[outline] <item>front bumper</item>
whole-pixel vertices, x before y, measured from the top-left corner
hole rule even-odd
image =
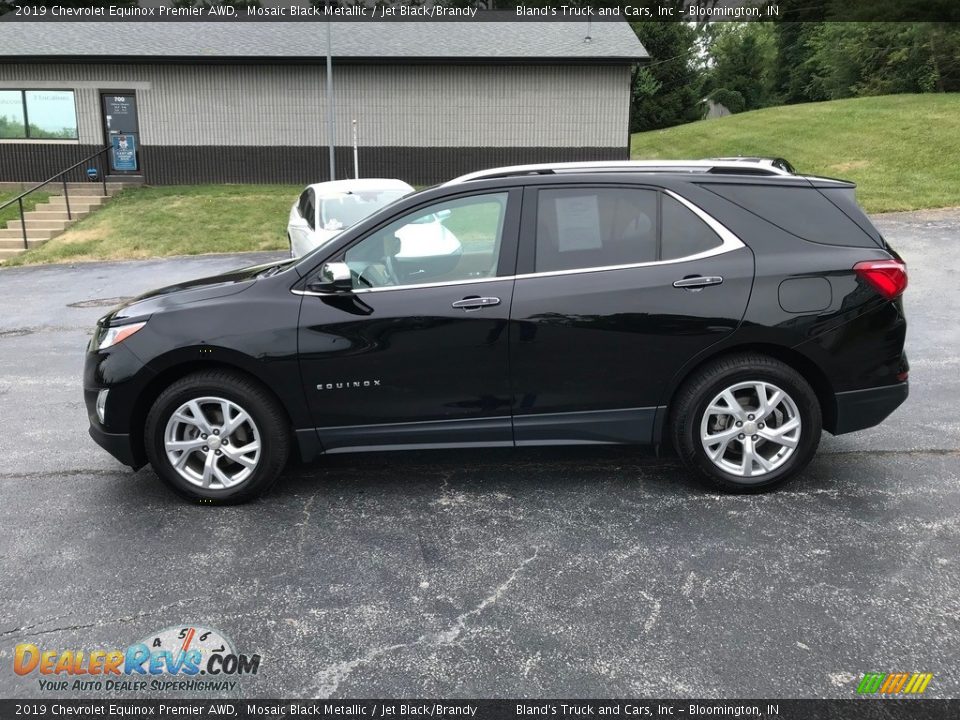
[[[136,470],[146,464],[137,458],[129,433],[108,433],[92,420],[88,431],[92,439],[120,462]]]
[[[907,399],[909,392],[909,381],[896,384],[835,394],[835,422],[831,432],[836,435],[852,432],[875,426],[881,422]]]

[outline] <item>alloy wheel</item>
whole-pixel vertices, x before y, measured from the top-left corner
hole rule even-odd
[[[712,463],[725,472],[746,480],[763,477],[783,466],[793,455],[800,441],[802,426],[798,406],[786,391],[767,381],[746,381],[729,386],[716,395],[707,406],[701,422],[700,438],[703,449]]]
[[[208,396],[192,399],[179,406],[168,419],[164,434],[164,449],[168,460],[175,471],[188,482],[201,488],[214,490],[235,487],[249,478],[257,467],[261,454],[261,442],[260,433],[251,415],[238,404],[224,398]]]

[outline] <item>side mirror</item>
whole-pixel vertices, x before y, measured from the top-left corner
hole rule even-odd
[[[351,272],[348,265],[342,262],[329,262],[323,264],[316,279],[309,284],[308,288],[314,292],[339,293],[352,291],[353,287]]]

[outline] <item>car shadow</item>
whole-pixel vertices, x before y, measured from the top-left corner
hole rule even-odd
[[[348,453],[323,456],[310,463],[291,463],[272,490],[263,499],[297,496],[327,488],[332,492],[392,493],[401,488],[426,494],[435,493],[455,485],[458,490],[501,491],[523,487],[548,487],[553,490],[575,487],[580,488],[585,484],[620,484],[634,486],[640,483],[657,492],[670,486],[674,491],[701,493],[706,489],[670,455],[659,457],[651,450],[632,446],[565,446],[544,448],[498,448]]]

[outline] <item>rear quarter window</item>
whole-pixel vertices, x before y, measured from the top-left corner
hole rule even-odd
[[[719,247],[723,242],[694,212],[669,195],[663,194],[661,209],[662,219],[661,260],[672,260],[692,256]]]
[[[843,246],[874,247],[878,244],[868,233],[817,189],[809,187],[739,184],[705,184],[700,186],[717,194],[789,233],[806,240],[819,243]]]

